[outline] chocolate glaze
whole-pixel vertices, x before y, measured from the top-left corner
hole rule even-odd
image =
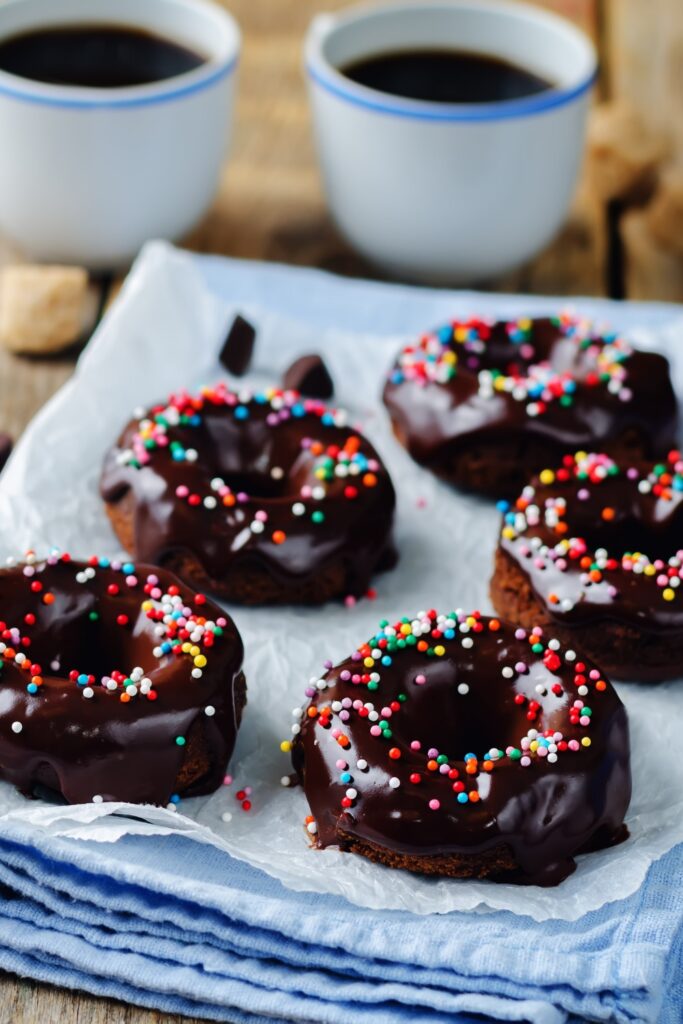
[[[188,552],[197,559],[210,578],[219,582],[229,571],[242,566],[260,566],[296,599],[296,586],[316,577],[325,567],[341,560],[346,566],[346,593],[364,594],[373,573],[394,558],[390,537],[396,496],[389,476],[371,443],[346,425],[343,413],[327,411],[320,402],[302,399],[294,392],[272,392],[283,405],[278,414],[264,397],[237,396],[220,385],[203,404],[197,424],[170,427],[167,437],[198,453],[195,461],[174,461],[167,446],[146,452],[147,462],[137,468],[125,456],[139,445],[139,420],[132,420],[106,458],[100,485],[105,502],[116,504],[130,491],[134,499],[134,557],[160,564],[170,552]],[[324,449],[352,443],[357,438],[354,474],[320,479],[322,455],[316,455],[308,442],[320,442]],[[191,505],[177,497],[177,488],[184,487],[201,498],[217,496],[211,485],[217,476],[237,499],[232,506],[210,508]],[[261,532],[252,531],[256,515],[267,514]],[[236,407],[249,410],[247,419],[236,419]],[[273,538],[280,531],[286,540],[276,544]],[[295,515],[294,505],[305,510]],[[347,496],[349,486],[357,493]]]
[[[310,703],[319,711],[347,698],[373,703],[377,710],[394,707],[390,720],[391,738],[371,735],[371,721],[352,709],[346,722],[332,711],[328,727],[305,709],[291,755],[317,825],[318,846],[346,846],[351,838],[414,857],[414,870],[419,871],[421,858],[452,854],[475,856],[503,844],[512,850],[520,871],[506,879],[545,885],[556,884],[574,870],[574,854],[621,840],[631,790],[627,714],[611,684],[599,693],[590,682],[591,727],[570,724],[570,708],[578,693],[575,679],[580,660],[569,661],[564,650],[533,654],[528,639],[518,639],[513,626],[503,625],[493,631],[489,619],[480,619],[483,631],[462,633],[459,626],[453,639],[429,639],[429,645],[443,644],[446,653],[434,657],[410,645],[393,653],[388,668],[374,660],[381,679],[375,693],[341,675],[366,671],[358,654],[328,671]],[[566,743],[590,736],[591,746],[559,751],[556,762],[534,755],[529,767],[504,755],[486,772],[482,758],[492,747],[517,749],[531,725],[539,731],[561,731]],[[448,755],[447,770],[457,769],[467,791],[478,790],[479,802],[458,803],[451,776],[426,767],[430,747]],[[347,810],[340,804],[350,784],[358,793]],[[478,771],[467,773],[465,754],[476,754]],[[339,758],[348,763],[351,782],[340,780]],[[527,719],[531,699],[540,704],[533,724]],[[336,729],[349,740],[344,749],[333,736]],[[513,668],[523,662],[529,667],[523,674]],[[391,789],[389,778],[398,778],[401,786]],[[514,702],[518,693],[528,698],[521,705]],[[440,808],[431,810],[429,800],[439,800]],[[356,767],[360,758],[368,763],[364,771]],[[512,668],[511,678],[503,677],[502,669]],[[412,772],[420,775],[419,783],[410,782]],[[422,746],[418,752],[410,746],[416,739]],[[391,757],[392,747],[400,753],[398,760]],[[461,644],[473,639],[471,649]],[[548,687],[542,695],[535,688]]]
[[[153,567],[135,566],[135,586],[128,565],[124,571],[92,563],[77,563],[52,557],[50,561],[0,570],[0,636],[10,651],[3,650],[0,674],[0,775],[26,793],[45,786],[72,804],[101,799],[166,804],[172,795],[186,759],[199,744],[209,769],[186,790],[187,794],[208,793],[220,785],[235,739],[245,693],[241,669],[243,645],[233,622],[215,605],[188,592],[174,576]],[[210,648],[198,641],[208,660],[200,678],[192,678],[193,656],[153,653],[161,641],[141,604],[150,599],[144,589],[150,573],[157,577],[164,595],[175,585],[193,613],[214,622],[226,621]],[[141,692],[123,701],[124,683],[111,690],[101,680],[117,670],[128,676],[137,666],[143,669],[157,699]],[[29,663],[40,665],[42,682],[33,694],[27,689],[33,677],[12,658],[11,649],[27,656]],[[90,694],[68,675],[72,671],[93,676]],[[187,745],[179,746],[175,737],[186,737]],[[128,616],[128,624],[116,622],[120,615]],[[107,593],[111,585],[120,588],[117,594]],[[12,723],[20,723],[21,732],[13,732]],[[45,595],[53,595],[51,604],[44,603]],[[35,623],[26,622],[26,616],[35,615]],[[82,573],[93,571],[92,578],[84,579]],[[17,628],[24,642],[10,631]]]
[[[536,478],[505,517],[500,546],[530,580],[535,596],[556,622],[577,627],[603,621],[630,625],[660,633],[662,638],[683,632],[683,598],[677,595],[670,602],[663,598],[663,588],[656,578],[670,571],[669,558],[683,563],[683,478],[673,470],[676,463],[683,467],[675,451],[669,460],[663,460],[660,469],[670,471],[673,485],[661,487],[651,464],[618,465],[606,456],[567,457],[557,476],[544,485]],[[657,570],[652,574],[624,569],[623,556],[637,552]],[[601,551],[602,566],[598,579],[588,579],[581,557],[596,565],[596,551]],[[566,532],[558,533],[551,505],[559,500],[567,503],[560,521],[568,526]],[[556,547],[568,538],[576,554],[563,555]],[[604,479],[596,476],[591,466],[602,472],[602,467],[611,467]],[[528,507],[541,509],[539,518]],[[631,677],[639,673],[634,665]]]
[[[671,446],[675,436],[677,404],[669,377],[667,360],[660,355],[633,350],[621,337],[597,333],[587,322],[566,317],[491,323],[479,320],[452,323],[424,337],[401,353],[384,388],[384,400],[397,430],[415,461],[435,467],[473,446],[486,447],[495,462],[497,447],[523,437],[542,442],[546,454],[543,465],[558,461],[565,452],[587,447],[594,450],[635,434],[644,443],[648,455]],[[480,373],[497,372],[522,384],[539,370],[545,387],[527,396],[517,397],[510,391],[481,386]],[[445,356],[454,360],[451,379],[431,379]],[[611,370],[603,378],[605,354]],[[562,385],[574,390],[552,394]],[[466,338],[461,342],[453,338],[456,331]],[[443,378],[449,375],[448,365],[442,366]],[[539,413],[535,408],[539,401],[546,406]],[[525,466],[527,473],[541,467]]]

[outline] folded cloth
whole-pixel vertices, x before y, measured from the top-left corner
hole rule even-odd
[[[396,911],[367,911],[332,897],[286,890],[275,880],[216,849],[178,837],[124,837],[114,845],[49,837],[22,823],[5,822],[0,840],[0,967],[51,982],[159,1008],[222,1020],[294,1019],[325,1024],[347,1024],[350,1019],[375,1024],[405,1020],[434,1024],[486,1020],[562,1024],[575,1020],[679,1024],[683,1018],[683,846],[679,846],[653,865],[643,886],[632,898],[608,905],[574,922],[533,920],[504,912],[418,916]]]
[[[113,843],[58,838],[28,823],[4,818],[0,832],[0,968],[50,982],[169,1011],[238,1023],[293,1020],[326,1024],[391,1024],[405,1020],[421,1024],[472,1024],[483,1021],[530,1021],[534,1024],[571,1024],[580,1020],[682,1024],[683,1015],[683,845],[675,848],[652,865],[638,893],[572,921],[550,920],[540,923],[527,916],[495,911],[419,916],[403,911],[368,911],[335,897],[287,890],[276,880],[218,850],[178,836],[126,836]],[[356,282],[341,295],[323,274],[206,259],[197,261],[209,286],[231,301],[260,304],[287,315],[301,317],[300,297],[306,297],[306,320],[318,325],[392,333],[423,328],[426,313],[464,311],[475,298]],[[377,867],[378,884],[392,886],[393,871]],[[651,309],[649,320],[672,318],[671,308]],[[521,311],[525,300],[505,298],[506,309]]]

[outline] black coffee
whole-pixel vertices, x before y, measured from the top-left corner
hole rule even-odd
[[[148,84],[177,76],[200,66],[206,60],[201,55],[167,38],[133,27],[96,24],[81,24],[32,30],[0,41],[0,69],[25,78],[57,85],[115,88]]]
[[[376,54],[351,63],[339,69],[347,77],[361,85],[386,93],[413,99],[443,103],[477,104],[517,99],[535,94],[552,88],[552,83],[521,67],[500,58],[482,54],[451,49],[417,49]]]

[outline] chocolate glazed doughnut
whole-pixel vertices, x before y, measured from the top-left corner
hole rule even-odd
[[[602,672],[571,649],[563,649],[551,632],[518,628],[475,614],[438,615],[434,610],[390,624],[384,620],[376,634],[347,660],[331,668],[307,689],[308,707],[294,710],[292,759],[312,812],[306,826],[319,847],[338,846],[384,864],[426,874],[555,885],[574,870],[574,855],[616,843],[627,835],[623,821],[631,793],[627,716],[620,699]]]
[[[565,457],[559,469],[546,469],[524,489],[519,499],[505,512],[490,592],[497,611],[525,625],[538,621],[567,643],[577,643],[617,678],[655,681],[680,676],[683,664],[683,592],[680,588],[683,571],[683,459],[676,449],[659,463],[617,463],[604,454],[579,453]]]
[[[221,784],[246,701],[246,685],[241,669],[243,646],[235,625],[215,604],[185,589],[175,577],[156,568],[91,559],[88,563],[71,561],[68,555],[53,555],[43,562],[29,555],[26,563],[0,572],[0,775],[28,795],[48,791],[69,803],[112,800],[159,804],[176,803],[180,795],[208,794]]]
[[[385,386],[384,397],[397,436],[415,460],[453,484],[497,497],[515,498],[532,474],[558,462],[567,451],[603,449],[616,457],[653,457],[674,445],[677,407],[665,357],[636,350],[619,334],[601,332],[588,321],[564,315],[556,318],[528,319],[494,323],[478,319],[452,322],[424,336],[401,352]]]
[[[182,392],[135,418],[126,428],[105,461],[100,487],[113,525],[124,547],[138,558],[168,566],[192,584],[246,604],[270,602],[319,603],[333,597],[365,594],[373,573],[394,564],[395,552],[391,541],[395,496],[390,477],[370,442],[348,426],[345,414],[291,391],[233,392],[221,384],[194,397]]]

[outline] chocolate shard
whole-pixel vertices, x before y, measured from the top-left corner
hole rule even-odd
[[[231,326],[219,355],[220,363],[234,376],[243,376],[251,364],[256,336],[256,331],[252,324],[241,316],[237,315]]]
[[[10,456],[13,446],[13,439],[6,433],[0,431],[0,469],[1,471]]]
[[[321,356],[317,354],[310,354],[299,357],[286,371],[283,378],[284,388],[296,390],[307,396],[325,399],[331,398],[334,392],[334,386],[332,378]]]

